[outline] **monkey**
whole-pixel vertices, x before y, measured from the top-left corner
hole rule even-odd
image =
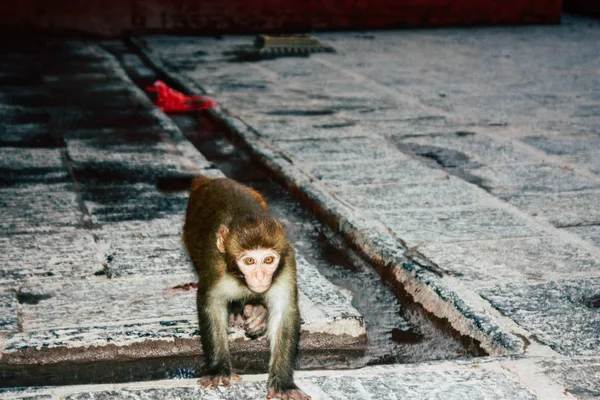
[[[270,353],[266,399],[311,400],[309,396],[296,386],[293,376],[300,334],[300,320],[295,253],[286,236],[286,232],[280,221],[270,215],[266,202],[259,193],[248,187],[231,179],[199,176],[192,181],[183,230],[183,241],[198,276],[197,304],[202,348],[205,356],[205,364],[199,383],[201,387],[215,389],[220,385],[228,387],[231,381],[240,381],[240,377],[232,372],[227,333],[230,315],[235,308],[247,318],[246,329],[256,336],[266,327]]]

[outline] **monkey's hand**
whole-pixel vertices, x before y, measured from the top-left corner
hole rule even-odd
[[[283,400],[311,400],[311,397],[298,388],[290,389],[283,391],[277,391],[273,386],[268,390],[266,398],[269,399],[273,399],[277,398]]]
[[[244,308],[243,312],[244,316],[244,328],[248,337],[252,338],[256,338],[265,334],[267,327],[266,323],[268,314],[267,309],[261,305],[255,305],[247,304]]]
[[[199,379],[198,383],[202,389],[206,389],[210,387],[210,389],[217,389],[220,383],[224,387],[229,387],[231,381],[237,382],[241,381],[241,377],[235,373],[231,373],[229,376],[219,375],[209,375],[203,376]]]

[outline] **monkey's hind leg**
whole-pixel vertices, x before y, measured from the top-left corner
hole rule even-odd
[[[225,387],[229,386],[231,381],[240,381],[241,377],[231,371],[231,365],[227,333],[228,319],[228,307],[227,302],[223,302],[213,299],[209,299],[205,302],[204,296],[198,291],[197,303],[198,307],[199,321],[202,346],[205,358],[205,367],[198,382],[203,389],[209,388],[216,389],[220,384]]]

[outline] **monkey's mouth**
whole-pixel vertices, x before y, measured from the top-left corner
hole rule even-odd
[[[268,290],[268,289],[270,286],[270,284],[262,286],[248,286],[251,291],[258,293],[263,293]]]

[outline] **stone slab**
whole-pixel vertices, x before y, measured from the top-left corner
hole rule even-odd
[[[399,212],[392,215],[386,215],[378,219],[388,227],[400,238],[410,246],[420,245],[429,242],[454,242],[536,236],[541,234],[540,230],[515,216],[499,209],[482,207],[480,208],[430,211],[426,210]]]
[[[598,204],[600,200],[600,191],[579,191],[575,192],[553,193],[542,193],[522,195],[507,196],[503,199],[529,214],[548,221],[557,227],[581,225],[591,225],[600,224],[600,208]]]
[[[66,360],[115,359],[123,356],[136,358],[195,353],[199,353],[196,305],[196,290],[188,284],[197,280],[189,265],[190,271],[186,274],[177,274],[146,276],[131,276],[126,279],[108,279],[97,277],[81,280],[55,280],[49,278],[42,283],[31,282],[22,284],[20,291],[36,301],[24,302],[21,306],[21,321],[23,332],[6,335],[3,345],[3,352],[14,362],[39,363]],[[346,335],[358,342],[365,333],[363,318],[351,304],[351,300],[345,296],[302,257],[298,256],[298,278],[300,294],[299,300],[302,318],[302,330],[310,334]],[[232,330],[232,339],[241,339],[245,336],[240,330]],[[145,350],[135,346],[140,343],[148,343]],[[36,354],[42,348],[46,354]]]
[[[0,290],[0,333],[5,332],[16,331],[19,329],[18,312],[18,305],[17,294],[15,290]]]
[[[598,183],[579,175],[572,170],[545,164],[517,164],[513,165],[491,166],[474,169],[467,169],[466,171],[471,174],[482,179],[484,184],[493,194],[502,195],[537,193],[541,192],[545,193],[574,191],[588,189],[595,189],[600,187]]]
[[[424,209],[465,206],[483,204],[489,195],[481,190],[459,179],[448,177],[449,179],[438,180],[431,182],[421,182],[409,184],[403,184],[373,185],[363,186],[351,181],[335,190],[335,195],[348,204],[375,217],[381,214],[392,214],[404,211],[406,209]],[[444,192],[444,196],[439,195]]]
[[[551,379],[558,382],[564,386],[568,392],[582,400],[592,400],[600,398],[600,359],[596,358],[576,358],[572,359],[564,359],[542,360],[537,363]]]
[[[593,226],[581,226],[577,227],[565,228],[567,230],[578,235],[585,240],[589,241],[597,247],[600,248],[600,225],[595,225]]]
[[[600,138],[596,135],[563,135],[543,136],[530,136],[521,138],[522,141],[545,152],[545,153],[553,155],[568,155],[588,152],[591,148],[600,149]],[[600,115],[600,110],[598,110],[597,115]]]
[[[181,238],[184,214],[144,221],[136,220],[104,224],[101,230],[95,231],[98,242],[106,260],[107,274],[112,278],[136,276],[183,274],[192,272],[191,263],[183,246]]]
[[[587,152],[574,154],[576,155],[565,156],[564,159],[567,164],[573,163],[588,168],[592,172],[600,176],[600,157],[598,157],[598,150],[594,150]],[[577,166],[574,167],[577,168]]]
[[[451,275],[456,275],[471,286],[479,287],[504,282],[536,282],[569,277],[583,277],[591,275],[597,275],[600,270],[600,262],[597,257],[586,250],[571,244],[565,243],[556,237],[535,237],[528,238],[452,243],[428,243],[419,247],[419,251]]]
[[[149,220],[168,217],[172,215],[184,215],[187,206],[188,192],[165,192],[157,189],[155,184],[143,183],[131,183],[117,184],[92,182],[82,184],[82,197],[93,221],[100,224],[124,221],[141,220]]]
[[[291,124],[285,120],[281,121],[262,121],[258,119],[250,118],[244,118],[244,121],[250,125],[257,131],[260,136],[273,140],[281,140],[332,139],[358,137],[365,137],[374,134],[368,128],[348,119],[341,119],[337,120],[329,118],[320,124],[316,121],[308,121],[304,123]]]
[[[374,131],[386,136],[395,138],[396,140],[400,140],[415,137],[441,135],[461,135],[474,133],[479,128],[476,125],[466,122],[461,123],[430,112],[420,116],[416,115],[401,119],[360,121],[365,125]]]
[[[112,179],[118,179],[122,181],[154,181],[159,178],[166,178],[184,175],[189,175],[189,171],[185,167],[179,155],[170,153],[171,149],[163,142],[158,141],[154,143],[120,144],[113,145],[96,143],[92,141],[76,140],[67,140],[67,151],[72,161],[74,171],[78,180],[95,179],[103,180]]]
[[[7,186],[26,183],[54,183],[67,182],[69,178],[67,170],[63,163],[61,150],[49,148],[28,148],[0,147],[0,185]]]
[[[0,188],[0,213],[2,217],[0,221],[0,231],[2,235],[22,233],[45,232],[53,231],[61,228],[77,226],[82,215],[77,203],[76,195],[72,184],[34,184],[21,187]]]
[[[450,364],[432,365],[425,364],[418,366],[382,366],[368,367],[355,371],[317,371],[296,373],[296,384],[315,399],[329,400],[346,399],[433,399],[442,398],[450,400],[459,399],[480,399],[493,400],[516,399],[533,400],[539,398],[513,375],[499,368],[488,368],[484,365],[454,365]],[[61,387],[38,389],[9,389],[0,394],[1,399],[21,399],[27,396],[52,396],[57,398],[73,400],[96,400],[117,398],[124,399],[142,399],[147,400],[169,398],[186,399],[263,399],[266,392],[266,375],[245,375],[241,383],[235,383],[228,389],[220,388],[216,391],[199,389],[195,379],[161,381],[112,385],[96,385]]]
[[[600,315],[598,308],[589,307],[586,303],[586,298],[599,294],[600,282],[600,277],[586,279],[554,281],[535,285],[513,284],[502,284],[494,287],[481,290],[480,294],[505,315],[511,318],[530,332],[534,333],[538,340],[542,341],[561,354],[571,356],[600,356]]]
[[[372,184],[396,184],[415,183],[449,179],[449,175],[443,171],[429,168],[417,161],[401,155],[397,159],[391,160],[379,160],[364,162],[359,162],[349,161],[332,165],[322,164],[305,166],[306,170],[329,187],[335,188],[345,186]]]
[[[381,138],[349,138],[326,140],[282,141],[277,142],[277,147],[289,154],[298,162],[304,164],[357,161],[375,161],[401,159],[406,158],[385,139]]]
[[[57,137],[49,126],[35,123],[11,124],[0,122],[0,131],[4,133],[0,139],[0,145],[5,146],[17,146],[21,147],[25,146],[40,147],[60,147],[62,144],[59,137]],[[4,94],[0,93],[0,102]]]
[[[59,278],[92,276],[103,269],[99,251],[95,243],[94,237],[90,231],[79,229],[64,229],[46,234],[23,234],[0,237],[0,251],[3,255],[0,265],[0,284],[5,285],[17,284],[19,281],[32,278],[41,278],[52,277]]]
[[[443,166],[448,168],[465,167],[465,168],[489,165],[496,165],[537,162],[542,161],[533,157],[528,153],[517,149],[512,145],[496,141],[480,135],[476,134],[477,128],[467,131],[461,131],[457,133],[449,135],[435,135],[403,138],[394,136],[393,139],[407,147],[414,152],[418,154],[429,153],[435,155],[449,150],[455,152],[455,158],[447,161]]]

